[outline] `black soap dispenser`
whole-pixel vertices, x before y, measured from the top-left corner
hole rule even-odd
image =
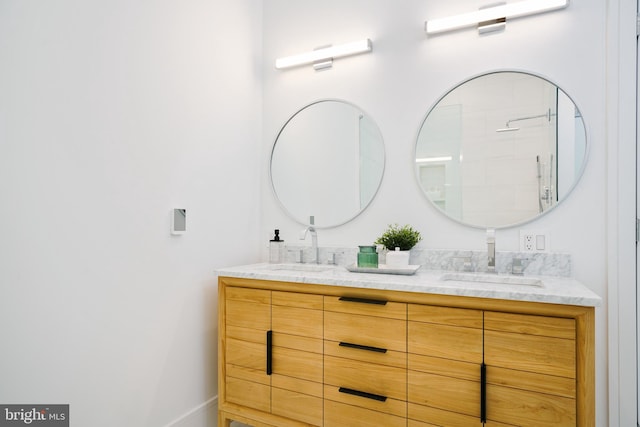
[[[274,239],[270,240],[269,251],[269,263],[281,263],[283,259],[284,253],[284,240],[281,240],[279,234],[279,229],[274,229]]]

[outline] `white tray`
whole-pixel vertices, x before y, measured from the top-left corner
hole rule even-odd
[[[357,267],[356,263],[345,267],[349,272],[366,273],[388,274],[407,275],[412,275],[422,266],[418,265],[409,265],[405,267],[389,267],[384,264],[379,264],[378,268],[361,267]]]

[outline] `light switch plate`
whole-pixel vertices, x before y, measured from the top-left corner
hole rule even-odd
[[[520,230],[520,251],[523,252],[536,253],[549,252],[550,245],[549,236],[548,232],[544,231]]]
[[[171,214],[171,234],[176,235],[180,235],[186,233],[186,209],[172,209]]]

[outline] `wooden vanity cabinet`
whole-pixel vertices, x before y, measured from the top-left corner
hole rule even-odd
[[[554,426],[591,427],[595,426],[594,307],[588,307],[452,296],[237,278],[219,277],[219,427],[229,427],[232,419],[257,427],[350,426],[462,427]]]

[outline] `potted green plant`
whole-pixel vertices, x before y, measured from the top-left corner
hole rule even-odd
[[[421,233],[408,225],[400,226],[397,224],[391,224],[375,242],[375,243],[383,246],[388,251],[386,255],[386,265],[395,267],[408,265],[409,261],[409,252],[418,242],[422,240]]]

